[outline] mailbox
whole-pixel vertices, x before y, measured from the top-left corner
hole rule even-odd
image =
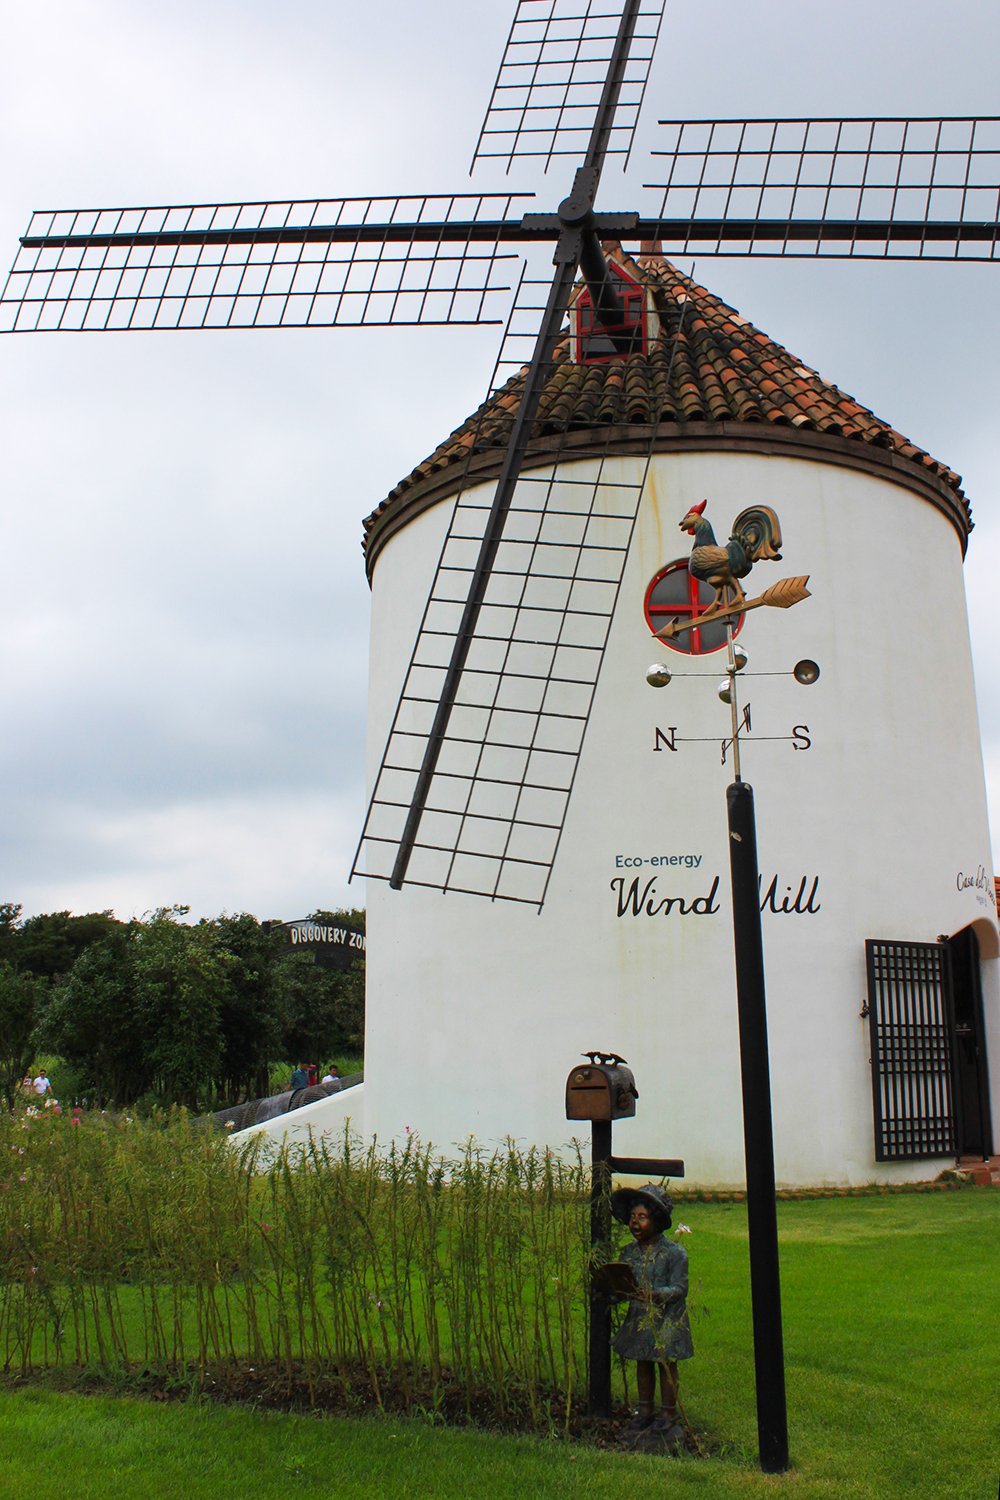
[[[638,1094],[632,1073],[618,1054],[594,1052],[582,1054],[590,1061],[572,1069],[567,1080],[566,1091],[566,1117],[570,1120],[609,1121],[635,1116]]]

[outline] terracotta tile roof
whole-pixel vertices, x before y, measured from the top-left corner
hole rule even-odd
[[[542,397],[532,437],[539,440],[556,433],[649,423],[660,409],[660,425],[671,424],[670,433],[698,431],[697,424],[756,424],[758,430],[789,426],[887,450],[910,461],[953,496],[953,518],[960,529],[971,530],[971,511],[956,474],[809,367],[656,252],[633,259],[615,245],[605,245],[605,252],[653,290],[661,318],[661,337],[649,353],[597,364],[574,364],[567,341],[557,352],[555,365]],[[523,368],[395,487],[364,523],[365,549],[411,490],[466,459],[470,446],[485,454],[504,450],[526,376]],[[668,389],[665,393],[671,348],[684,304],[688,301]],[[584,450],[574,442],[572,455],[581,457]]]

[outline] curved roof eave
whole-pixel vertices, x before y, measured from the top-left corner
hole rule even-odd
[[[655,252],[633,260],[615,244],[604,250],[653,292],[661,324],[661,337],[650,352],[600,364],[577,364],[571,359],[568,339],[561,347],[542,396],[526,460],[529,466],[587,456],[588,451],[647,452],[650,423],[658,419],[653,451],[733,448],[803,457],[863,469],[907,487],[939,508],[956,528],[964,554],[973,522],[958,475],[827,381]],[[498,472],[526,374],[522,369],[473,414],[397,486],[365,521],[363,546],[369,579],[383,544],[419,512],[457,492],[464,482],[482,482]]]

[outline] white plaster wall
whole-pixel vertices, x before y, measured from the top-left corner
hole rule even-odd
[[[689,659],[652,642],[642,609],[645,588],[658,569],[691,548],[676,522],[701,498],[721,541],[739,510],[756,501],[777,509],[784,534],[783,561],[755,567],[750,594],[785,576],[810,573],[813,597],[791,610],[749,614],[741,637],[753,672],[788,672],[799,657],[815,657],[823,675],[810,689],[783,675],[746,678],[755,736],[781,736],[807,724],[812,748],[795,751],[787,740],[752,740],[744,749],[744,775],[755,787],[763,891],[777,877],[777,902],[818,878],[814,913],[763,913],[777,1174],[782,1183],[838,1183],[933,1176],[946,1162],[880,1166],[874,1163],[864,949],[865,937],[929,940],[979,919],[995,953],[995,914],[984,782],[958,537],[941,513],[900,486],[854,471],[803,459],[712,452],[657,456],[645,493],[555,870],[543,910],[369,881],[365,1129],[384,1139],[412,1130],[445,1149],[470,1135],[560,1146],[571,1134],[562,1106],[565,1075],[584,1049],[618,1050],[634,1068],[641,1097],[636,1119],[615,1126],[617,1153],[682,1156],[691,1182],[734,1185],[744,1178],[725,803],[730,772],[711,743],[654,752],[655,729],[722,738],[730,715],[715,693],[725,654]],[[419,517],[385,545],[374,572],[368,781],[374,780],[450,513],[450,500]],[[713,914],[619,915],[619,899],[637,873],[648,902],[708,895],[718,876]],[[1000,1121],[1000,990],[993,961],[983,966],[996,1118]],[[706,677],[678,677],[661,692],[647,687],[644,670],[657,656]],[[604,466],[608,479],[634,475],[637,459]],[[647,863],[672,854],[699,860],[695,868]],[[982,884],[958,890],[958,873],[977,875]]]

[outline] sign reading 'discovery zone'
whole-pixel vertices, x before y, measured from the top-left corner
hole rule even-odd
[[[352,928],[306,919],[283,924],[289,944],[294,951],[312,952],[317,963],[327,967],[349,967],[354,959],[365,952],[365,934]]]

